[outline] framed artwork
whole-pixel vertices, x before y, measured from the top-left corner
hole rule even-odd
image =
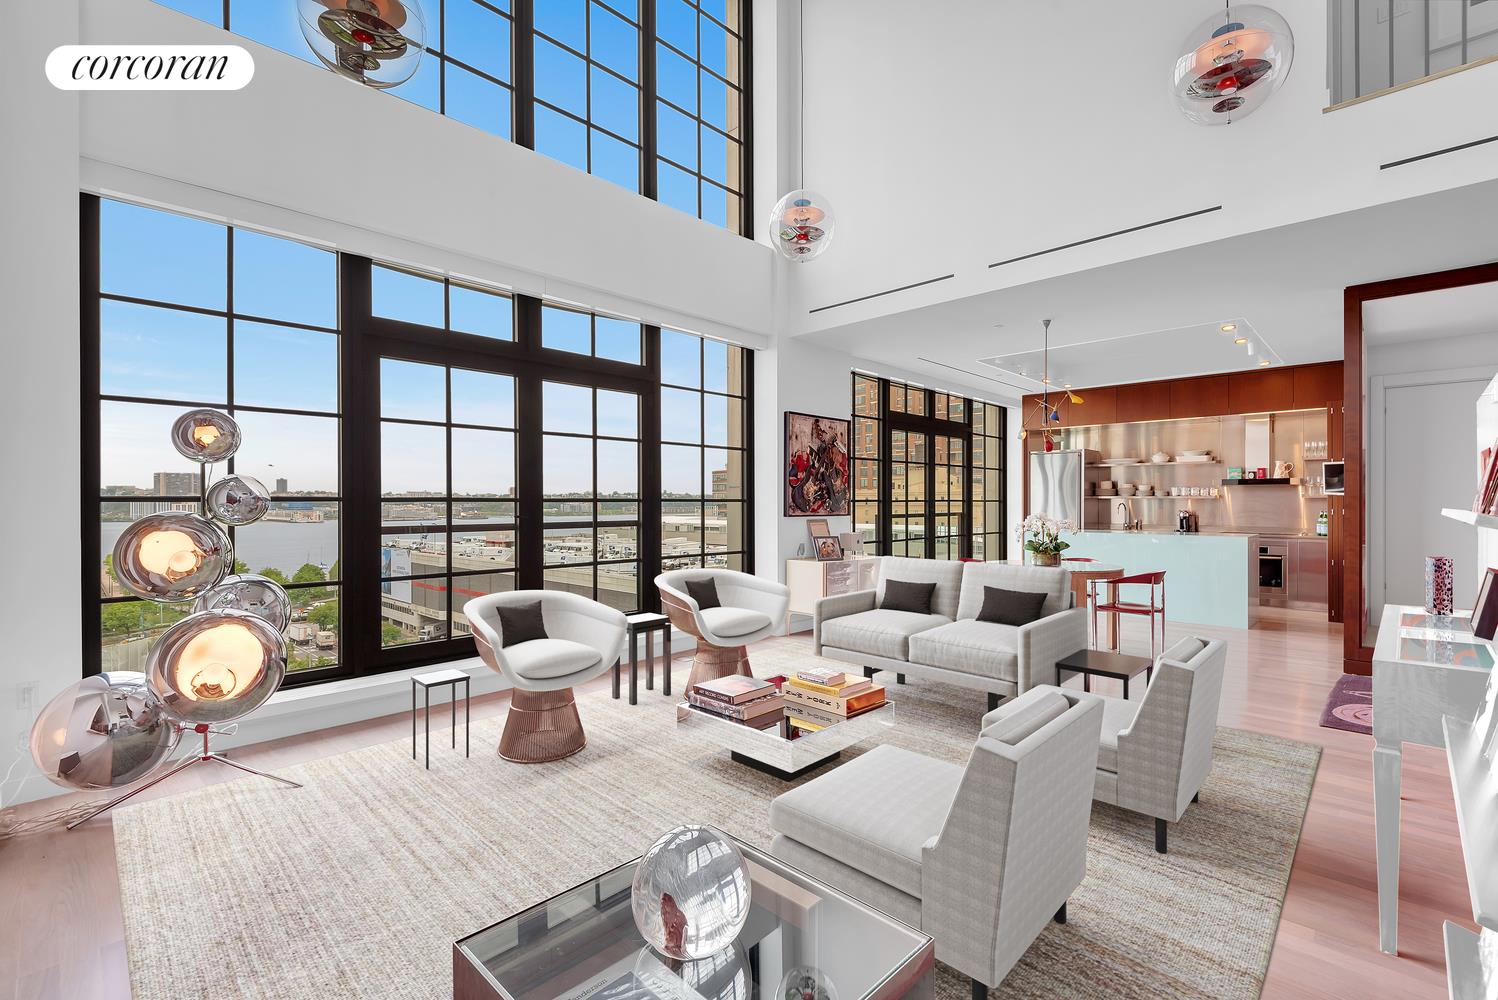
[[[850,511],[849,456],[850,420],[786,411],[785,416],[785,473],[786,477],[785,516],[849,515]]]
[[[837,561],[843,558],[842,548],[838,538],[830,536],[813,538],[815,556],[817,561]]]
[[[828,520],[825,518],[810,518],[807,522],[807,527],[812,538],[824,537],[829,537],[831,533]]]
[[[1471,620],[1473,635],[1486,640],[1493,640],[1498,629],[1498,569],[1488,567],[1475,601]]]

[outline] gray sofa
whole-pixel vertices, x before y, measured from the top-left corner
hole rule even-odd
[[[1088,645],[1087,611],[1074,607],[1069,575],[1065,569],[998,563],[973,563],[882,557],[877,589],[824,598],[816,604],[813,642],[818,655],[862,666],[866,674],[886,670],[923,677],[987,691],[991,709],[1003,698],[1020,694],[1036,685],[1057,685],[1056,660]],[[977,621],[985,586],[1047,594],[1039,620],[1020,627]],[[935,584],[930,615],[880,608],[887,579]]]
[[[999,984],[1050,921],[1065,922],[1067,900],[1085,876],[1089,819],[1103,713],[1100,699],[1088,694],[1049,687],[1031,690],[990,715],[964,767],[885,744],[775,799],[770,806],[773,855],[933,936],[937,958],[972,979],[975,999]]]

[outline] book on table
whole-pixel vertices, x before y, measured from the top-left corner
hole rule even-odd
[[[885,702],[885,690],[883,686],[876,685],[844,699],[789,685],[782,693],[789,709],[807,707],[844,718],[878,707]]]
[[[694,685],[691,689],[703,697],[728,704],[736,705],[762,697],[775,692],[776,688],[772,683],[743,675],[731,675],[700,682]]]
[[[786,708],[786,719],[792,727],[807,732],[817,732],[845,721],[845,717],[837,715],[807,706],[788,702]]]
[[[788,679],[787,684],[793,687],[835,697],[844,698],[873,688],[873,681],[867,678],[847,679],[837,684],[830,685],[811,680],[803,676],[804,672],[798,671],[796,675]]]
[[[812,683],[833,687],[840,686],[849,679],[844,670],[828,667],[812,667],[795,670],[795,676]]]
[[[735,705],[704,696],[694,689],[689,691],[687,696],[689,704],[702,710],[738,721],[748,721],[770,714],[780,712],[784,706],[784,699],[777,692]]]

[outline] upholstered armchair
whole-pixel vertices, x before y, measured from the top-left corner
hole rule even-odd
[[[1033,688],[991,713],[964,767],[885,744],[775,799],[771,804],[772,854],[932,935],[937,958],[972,979],[974,998],[982,998],[1003,979],[1050,921],[1065,922],[1067,899],[1084,878],[1093,781],[1103,714],[1101,701],[1093,695],[1046,686]]]
[[[774,634],[785,619],[789,601],[789,590],[785,585],[733,570],[696,568],[663,572],[655,578],[663,609],[674,627],[698,639],[688,686],[702,681],[735,674],[751,674],[746,645]],[[714,580],[720,607],[702,609],[688,591],[687,581]]]
[[[1155,818],[1155,850],[1167,853],[1168,823],[1178,821],[1190,803],[1194,802],[1210,771],[1227,647],[1222,641],[1186,637],[1160,655],[1144,698],[1139,702],[1103,697],[1103,719],[1093,799]]]
[[[513,591],[477,597],[463,606],[480,657],[512,686],[511,702],[498,749],[499,756],[520,763],[538,763],[561,759],[584,748],[586,740],[572,689],[614,667],[627,643],[624,613],[576,594],[553,591]],[[546,636],[505,646],[498,608],[528,604],[540,600]]]

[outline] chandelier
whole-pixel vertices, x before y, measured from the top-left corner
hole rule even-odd
[[[1178,106],[1189,119],[1203,125],[1226,125],[1249,114],[1266,101],[1283,84],[1290,71],[1294,53],[1294,38],[1288,23],[1276,11],[1258,4],[1227,5],[1196,27],[1183,43],[1173,72],[1173,92]]]

